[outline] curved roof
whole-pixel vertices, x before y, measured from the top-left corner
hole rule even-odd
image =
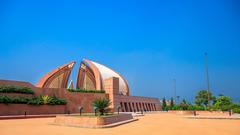
[[[38,87],[51,88],[67,88],[67,84],[70,74],[75,63],[74,61],[73,61],[69,63],[61,66],[55,69],[48,73],[39,80],[36,86]]]
[[[125,95],[129,95],[129,89],[127,81],[118,73],[112,69],[105,66],[96,62],[85,59],[82,61],[84,62],[89,66],[92,68],[96,68],[98,69],[93,69],[93,70],[98,72],[100,74],[101,78],[101,82],[104,86],[104,80],[109,78],[111,77],[115,77],[119,78],[119,93]]]

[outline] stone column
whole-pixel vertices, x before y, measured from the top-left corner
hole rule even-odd
[[[119,78],[115,77],[110,77],[112,78],[105,79],[104,82],[104,89],[107,94],[109,94],[109,98],[111,102],[110,108],[114,111],[112,112],[116,112],[117,110],[117,106],[120,105],[120,102],[118,102],[116,97],[119,93]]]

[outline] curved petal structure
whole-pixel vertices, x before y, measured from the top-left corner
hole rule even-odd
[[[78,79],[77,84],[77,88],[81,89],[85,89],[94,88],[98,90],[100,90],[104,88],[104,80],[109,79],[107,78],[115,77],[119,78],[119,94],[124,95],[129,95],[129,89],[127,81],[118,73],[115,71],[105,66],[95,62],[85,59],[81,63],[81,65],[79,69]],[[93,87],[94,86],[96,87]]]
[[[40,80],[37,84],[36,86],[38,87],[47,88],[67,88],[68,79],[69,79],[71,72],[75,63],[74,61],[71,62],[55,69],[48,73],[43,77]]]

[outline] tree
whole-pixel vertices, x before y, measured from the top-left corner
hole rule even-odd
[[[182,110],[187,110],[190,104],[188,103],[187,102],[184,98],[181,103],[179,105]]]
[[[165,110],[167,106],[167,105],[166,101],[165,96],[162,101],[162,110]]]
[[[208,105],[208,91],[206,90],[200,90],[195,98],[195,103],[199,106],[207,106]],[[211,95],[213,94],[211,93],[209,93],[210,95],[210,102],[213,101],[214,101],[215,97]]]
[[[95,107],[96,111],[100,113],[100,115],[104,115],[104,113],[106,113],[110,110],[109,107],[111,103],[109,99],[105,98],[100,98],[102,99],[97,99],[93,101],[93,106]]]
[[[233,103],[231,97],[227,96],[220,96],[216,98],[216,101],[214,105],[214,109],[219,109],[223,111],[226,111],[231,109],[233,105]]]
[[[174,105],[174,100],[175,99],[171,98],[170,103],[170,108],[172,109]]]

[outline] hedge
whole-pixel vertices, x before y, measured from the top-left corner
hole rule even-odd
[[[21,104],[38,105],[44,105],[44,101],[43,96],[39,95],[41,96],[31,97],[15,96],[0,96],[0,103],[11,104]],[[67,101],[64,99],[53,96],[54,97],[49,96],[48,101],[46,104],[49,105],[63,105],[67,104]]]
[[[76,92],[89,93],[105,93],[105,91],[103,90],[87,90],[73,89],[68,89],[69,92]]]
[[[34,94],[34,92],[31,88],[27,87],[17,86],[8,86],[2,85],[4,86],[0,86],[0,93],[17,93],[30,94]]]

